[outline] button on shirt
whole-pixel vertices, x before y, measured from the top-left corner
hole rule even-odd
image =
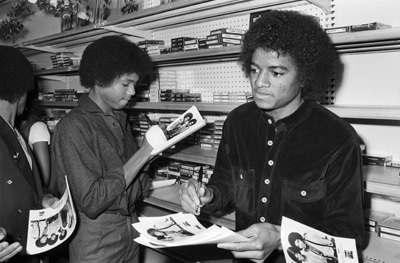
[[[202,212],[211,212],[228,208],[235,209],[236,221],[236,230],[242,230],[255,223],[265,222],[280,225],[282,216],[325,230],[333,235],[337,233],[354,238],[360,243],[364,235],[362,204],[362,184],[360,151],[357,134],[349,124],[316,103],[305,100],[302,105],[291,115],[276,122],[252,102],[242,105],[230,112],[224,124],[222,137],[213,174],[208,185],[214,191],[215,197],[213,202],[202,208]]]

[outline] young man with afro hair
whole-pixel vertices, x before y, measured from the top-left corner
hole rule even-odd
[[[315,101],[324,91],[333,73],[335,53],[329,38],[314,17],[292,11],[271,10],[262,15],[246,32],[239,61],[251,84],[254,101],[240,106],[231,111],[224,123],[223,134],[217,155],[213,176],[208,184],[197,189],[198,183],[191,181],[181,186],[180,195],[182,207],[188,211],[196,214],[196,208],[201,207],[201,212],[210,213],[224,209],[235,211],[237,232],[252,239],[248,242],[218,244],[219,248],[229,250],[238,261],[271,262],[285,262],[280,239],[280,228],[282,215],[320,230],[330,235],[355,239],[358,246],[362,244],[364,236],[363,205],[363,191],[361,170],[362,164],[358,137],[353,127]]]
[[[132,42],[121,36],[105,36],[88,45],[83,53],[79,73],[81,85],[89,90],[89,94],[80,97],[78,106],[73,109],[59,121],[55,128],[52,144],[52,163],[58,182],[58,187],[61,192],[66,188],[65,176],[67,177],[78,218],[78,225],[69,244],[69,256],[71,262],[138,262],[139,245],[132,240],[139,235],[130,224],[138,221],[135,206],[136,201],[145,195],[149,187],[149,178],[143,172],[143,168],[153,156],[150,154],[153,148],[145,137],[140,147],[134,141],[124,108],[135,93],[135,86],[140,78],[152,70],[152,62],[148,54]]]

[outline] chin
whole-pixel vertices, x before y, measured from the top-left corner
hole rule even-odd
[[[117,106],[116,104],[116,109],[120,110],[127,106],[129,101],[125,100],[122,100]]]
[[[255,98],[255,100],[254,100],[258,108],[265,110],[269,110],[273,109],[273,105],[264,100],[262,100]]]

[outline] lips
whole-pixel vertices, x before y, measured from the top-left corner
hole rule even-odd
[[[272,97],[274,96],[270,93],[265,93],[256,91],[258,92],[255,93],[257,97],[262,97],[260,98],[265,97]]]

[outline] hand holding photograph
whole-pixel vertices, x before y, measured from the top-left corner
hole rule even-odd
[[[207,244],[215,244],[229,242],[239,242],[248,241],[249,239],[238,234],[224,227],[213,225],[206,229],[196,218],[193,214],[178,213],[160,217],[140,217],[139,222],[131,225],[140,233],[140,237],[135,239],[136,242],[145,246],[153,248],[160,248]]]

